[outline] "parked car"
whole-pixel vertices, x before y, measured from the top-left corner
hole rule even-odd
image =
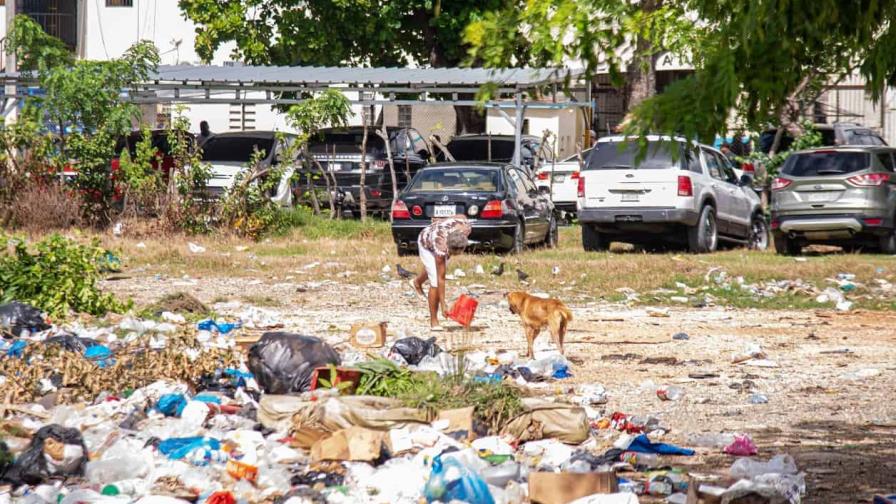
[[[834,123],[832,124],[814,124],[814,128],[821,136],[822,146],[856,145],[886,146],[886,143],[882,137],[869,128],[855,123]],[[772,128],[761,133],[758,142],[758,149],[766,155],[770,151],[778,128]],[[795,139],[785,132],[779,142],[778,153],[789,149]]]
[[[308,152],[335,181],[337,199],[344,211],[358,212],[359,208],[363,131],[362,127],[324,129],[309,142]],[[389,211],[393,197],[393,188],[385,141],[374,132],[373,128],[368,128],[365,186],[368,211],[385,213]],[[429,148],[422,136],[413,128],[391,128],[387,129],[396,177],[396,186],[400,191],[420,168],[427,164],[429,157]],[[321,188],[328,186],[322,177],[312,178],[314,186]],[[311,167],[314,174],[316,167]]]
[[[590,149],[581,152],[581,160],[578,154],[556,163],[546,162],[536,171],[536,184],[539,188],[546,187],[551,195],[552,201],[556,209],[568,215],[572,215],[576,213],[578,181],[583,160],[588,156]]]
[[[284,151],[295,138],[292,134],[279,135],[273,131],[243,131],[217,134],[206,141],[202,146],[202,161],[210,164],[212,176],[207,185],[210,197],[219,197],[233,186],[237,174],[248,167],[249,162],[256,151],[264,153],[261,162],[263,167],[272,166],[284,162],[291,162],[295,160],[283,159]],[[286,169],[276,190],[270,197],[285,207],[292,203],[291,187],[289,181],[293,173],[292,169]]]
[[[872,247],[888,254],[896,254],[896,216],[896,178],[894,174],[896,149],[885,147],[856,147],[818,148],[792,153],[785,162],[778,177],[772,181],[772,219],[771,224],[776,250],[782,254],[799,254],[803,246],[814,244],[828,244],[846,247]]]
[[[752,179],[748,175],[738,179],[733,168],[723,154],[714,148],[678,138],[650,135],[644,158],[639,160],[639,147],[636,141],[619,136],[601,138],[591,151],[578,182],[578,217],[582,227],[584,250],[608,250],[612,240],[648,245],[673,243],[684,244],[693,252],[710,252],[716,250],[720,240],[746,245],[752,248],[765,249],[768,244],[768,229],[761,208],[760,199],[751,187]]]
[[[487,162],[508,163],[512,162],[515,145],[515,139],[513,135],[498,135],[472,134],[453,137],[445,146],[456,162]],[[523,135],[521,143],[521,164],[528,172],[531,177],[542,164],[542,159],[553,159],[540,148],[541,139],[535,136]],[[444,152],[439,150],[435,155],[436,161],[441,162],[448,160]]]
[[[523,171],[510,165],[482,163],[441,163],[428,166],[418,172],[399,196],[392,208],[392,233],[400,256],[417,250],[417,239],[421,230],[430,224],[432,219],[463,214],[470,219],[473,228],[470,239],[476,246],[511,252],[520,252],[525,245],[541,243],[553,248],[558,242],[557,224],[553,206],[545,190],[539,191]]]

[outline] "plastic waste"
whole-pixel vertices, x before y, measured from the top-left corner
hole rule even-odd
[[[39,429],[33,437],[27,449],[17,457],[15,461],[5,473],[4,479],[18,486],[23,484],[34,485],[41,483],[46,479],[56,476],[80,476],[84,474],[88,451],[80,431],[73,428],[67,428],[57,424],[50,424]]]
[[[12,302],[0,305],[0,333],[6,333],[18,337],[22,336],[26,331],[28,334],[46,330],[51,327],[46,322],[41,311],[28,304],[14,301]]]
[[[684,397],[685,393],[684,389],[680,387],[676,386],[665,386],[657,389],[656,393],[657,397],[664,401],[677,401]]]
[[[735,440],[723,449],[726,454],[738,456],[751,456],[757,454],[758,449],[752,440],[748,435],[735,436]]]
[[[179,417],[182,413],[187,404],[187,398],[182,394],[176,393],[172,393],[161,396],[155,406],[155,409],[166,416],[175,416]]]
[[[678,332],[680,333],[675,333],[672,337],[672,339],[678,341],[682,341],[689,340],[689,335],[683,332]]]
[[[101,369],[110,366],[115,362],[112,356],[112,351],[107,346],[99,344],[95,344],[84,349],[83,354],[85,358],[95,363]]]
[[[234,323],[218,322],[212,319],[208,319],[198,322],[197,328],[202,331],[216,331],[222,334],[226,334],[236,329],[240,328],[242,324],[238,322]]]
[[[212,452],[220,450],[222,444],[217,439],[198,436],[193,437],[177,438],[171,438],[161,441],[158,446],[158,451],[172,460],[177,460],[188,458],[192,461],[204,461],[210,460],[215,457]]]
[[[632,439],[626,448],[626,450],[643,453],[653,453],[667,455],[683,455],[690,456],[695,454],[694,450],[690,449],[681,448],[674,445],[663,443],[653,443],[646,435],[642,434]]]
[[[750,404],[766,404],[769,400],[767,396],[763,394],[755,393],[750,395],[748,400]]]
[[[43,342],[47,345],[59,345],[65,350],[77,353],[84,353],[87,348],[97,344],[95,340],[86,338],[82,338],[69,334],[60,334],[48,338]]]
[[[411,337],[401,338],[395,342],[390,350],[390,355],[400,355],[408,365],[417,365],[426,357],[434,357],[443,351],[436,343],[436,337],[425,340],[412,336]]]
[[[263,334],[260,340],[248,350],[248,367],[264,392],[270,394],[286,394],[306,391],[310,389],[312,372],[318,367],[325,367],[329,364],[340,365],[340,357],[332,347],[318,338],[291,333],[279,332],[269,332]]]
[[[440,455],[433,459],[431,475],[425,486],[424,493],[427,502],[450,502],[455,500],[471,504],[494,504],[494,500],[485,481],[456,458],[444,458]]]
[[[790,455],[777,455],[765,462],[750,458],[741,458],[736,460],[729,469],[729,473],[732,478],[743,479],[752,479],[758,476],[769,473],[788,474],[792,475],[797,474],[798,470],[794,460]]]
[[[735,441],[735,435],[727,433],[707,433],[703,434],[692,434],[688,436],[687,441],[688,444],[694,446],[708,448],[723,448],[731,444]]]
[[[657,454],[651,453],[643,453],[632,451],[625,451],[620,456],[620,460],[633,466],[648,467],[648,468],[657,467],[659,463]]]
[[[520,464],[512,461],[508,461],[498,465],[488,467],[480,471],[479,475],[487,484],[503,488],[511,481],[518,480],[520,476]]]

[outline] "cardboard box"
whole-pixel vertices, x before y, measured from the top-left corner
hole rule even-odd
[[[529,497],[532,503],[549,504],[567,504],[580,498],[595,494],[606,493],[614,493],[618,491],[618,484],[615,472],[583,473],[568,473],[534,472],[529,474]]]
[[[381,322],[377,323],[357,323],[353,325],[350,332],[351,336],[350,342],[353,347],[360,348],[379,348],[384,346],[387,332],[387,322]]]
[[[472,439],[476,436],[473,430],[473,421],[474,407],[468,407],[455,409],[439,411],[437,419],[432,423],[441,427],[448,423],[442,430],[446,433],[463,432],[467,432],[467,439]]]
[[[313,463],[325,460],[348,461],[357,461],[372,462],[380,457],[386,433],[382,431],[377,431],[360,427],[352,427],[335,432],[329,437],[317,441],[311,448],[311,456]]]

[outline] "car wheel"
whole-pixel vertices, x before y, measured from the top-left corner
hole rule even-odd
[[[513,254],[521,254],[525,247],[525,232],[523,224],[519,222],[515,225],[513,240],[513,244],[509,252]]]
[[[767,250],[769,243],[769,233],[768,226],[765,219],[762,215],[757,213],[752,217],[748,248],[755,250]]]
[[[598,232],[596,228],[587,224],[582,224],[582,237],[583,247],[585,251],[608,251],[610,246],[610,241],[605,234]]]
[[[891,230],[885,235],[880,237],[879,240],[880,245],[879,245],[881,253],[888,254],[896,254],[896,230]]]
[[[718,236],[715,209],[709,205],[705,205],[702,209],[696,225],[687,229],[689,250],[695,253],[706,253],[713,252],[717,249],[718,243]]]
[[[803,248],[794,240],[783,234],[776,234],[774,237],[774,243],[776,251],[779,255],[799,255]]]
[[[559,242],[559,236],[558,223],[556,217],[552,216],[549,222],[548,230],[545,237],[544,243],[546,247],[552,249],[557,247]]]
[[[404,248],[399,245],[397,245],[397,256],[402,257],[414,255],[414,251],[408,248]]]

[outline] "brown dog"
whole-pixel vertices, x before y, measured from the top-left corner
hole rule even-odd
[[[561,301],[554,299],[545,299],[530,295],[525,292],[508,292],[505,297],[508,301],[511,313],[519,315],[526,332],[527,344],[527,356],[531,358],[533,354],[533,343],[535,339],[545,327],[548,327],[555,344],[559,347],[560,352],[564,355],[564,341],[568,325],[572,320],[572,313]]]

